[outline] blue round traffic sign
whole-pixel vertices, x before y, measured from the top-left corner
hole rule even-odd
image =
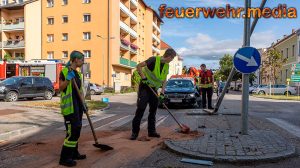
[[[235,53],[233,61],[235,67],[239,72],[247,74],[255,72],[260,66],[261,64],[261,57],[259,52],[256,48],[250,47],[245,47],[241,48]]]

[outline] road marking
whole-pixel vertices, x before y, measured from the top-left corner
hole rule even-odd
[[[157,124],[156,122],[156,127],[157,127],[165,121],[168,117],[169,116],[163,116],[161,120],[158,120]]]
[[[168,116],[162,115],[158,117],[156,121],[156,126],[160,125]],[[140,127],[143,128],[147,126],[148,122],[149,121],[146,121],[142,123]],[[160,121],[163,119],[163,120],[161,123]]]
[[[92,122],[93,123],[106,119],[112,117],[116,115],[117,114],[100,114],[99,116],[101,117],[95,117],[91,118]],[[82,127],[85,127],[89,125],[88,121],[89,120],[85,119],[83,121]],[[65,130],[65,126],[61,126],[63,127],[58,128],[58,130]]]
[[[282,128],[286,130],[292,134],[300,138],[300,127],[296,126],[285,121],[281,119],[273,118],[267,118],[268,120]]]
[[[127,123],[132,120],[134,116],[132,115],[129,115],[125,116],[119,119],[113,121],[109,123],[96,128],[95,130],[97,130],[101,129],[105,127],[114,128],[119,127]]]

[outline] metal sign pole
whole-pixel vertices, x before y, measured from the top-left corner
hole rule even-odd
[[[248,114],[249,96],[249,74],[244,73],[242,79],[243,79],[242,102],[242,111],[241,115],[242,119],[242,126],[241,131],[243,135],[247,135],[248,133]],[[246,47],[250,46],[250,28],[251,24],[250,21],[251,21],[249,16],[248,15],[248,10],[251,6],[251,0],[245,0],[245,4],[246,16],[244,20],[244,47]]]

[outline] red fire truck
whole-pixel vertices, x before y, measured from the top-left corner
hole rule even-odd
[[[10,77],[15,76],[41,76],[48,77],[52,82],[56,93],[58,93],[59,89],[59,75],[65,63],[59,60],[31,60],[29,61],[0,61],[0,80],[3,80]]]

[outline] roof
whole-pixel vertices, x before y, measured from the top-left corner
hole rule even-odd
[[[173,48],[167,44],[167,43],[162,40],[161,41],[161,45],[160,49],[165,50],[163,49]]]
[[[152,12],[153,10],[154,15],[157,17],[160,22],[164,23],[162,19],[160,18],[158,14],[155,10],[150,7],[152,6],[148,6],[144,1],[145,0],[140,0],[140,2],[142,2],[146,7],[147,8],[151,10]]]
[[[300,30],[300,29],[296,30],[294,32],[287,36],[282,39],[274,44],[273,47],[277,46],[278,45],[288,39],[294,35],[295,35],[299,34]]]

